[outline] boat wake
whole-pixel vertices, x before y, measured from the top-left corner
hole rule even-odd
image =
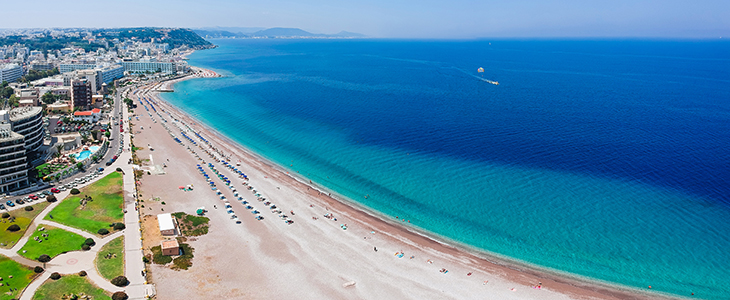
[[[452,68],[461,72],[469,76],[485,82],[496,85],[499,85],[499,82],[483,78],[483,77],[478,76],[474,75],[471,73],[456,67],[452,67]]]

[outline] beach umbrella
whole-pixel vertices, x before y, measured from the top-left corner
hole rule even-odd
[[[179,189],[184,189],[184,186],[179,186]]]

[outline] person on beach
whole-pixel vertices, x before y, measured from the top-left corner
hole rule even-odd
[[[374,247],[374,251],[377,252],[378,251],[376,247]]]

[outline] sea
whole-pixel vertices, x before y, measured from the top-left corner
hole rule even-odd
[[[484,40],[453,41],[429,40],[220,39],[211,41],[220,47],[193,53],[188,63],[217,71],[226,77],[189,80],[176,84],[174,93],[163,94],[163,98],[255,153],[374,212],[445,241],[535,267],[610,284],[699,299],[730,299],[730,42],[719,40]]]

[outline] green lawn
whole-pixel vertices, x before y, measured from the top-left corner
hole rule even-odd
[[[64,164],[53,164],[45,163],[35,168],[36,169],[38,173],[38,177],[41,178],[45,176],[53,173],[66,167],[66,165]]]
[[[124,254],[123,250],[124,246],[124,237],[122,236],[111,241],[102,247],[100,251],[97,253],[96,264],[97,269],[102,276],[103,277],[109,280],[113,279],[115,277],[124,275]],[[115,254],[115,256],[108,255],[110,253]]]
[[[3,286],[0,287],[0,300],[7,300],[17,298],[19,294],[32,280],[36,275],[31,268],[18,263],[4,256],[0,256],[0,276],[2,279]],[[14,278],[8,278],[11,274]],[[11,287],[14,291],[10,291]],[[6,293],[10,292],[10,294]]]
[[[209,218],[200,216],[188,215],[182,212],[171,213],[177,219],[178,223],[181,233],[185,236],[198,236],[203,235],[208,233],[209,225],[208,227]]]
[[[62,201],[45,219],[51,220],[96,234],[99,229],[104,228],[112,230],[109,226],[111,223],[122,222],[124,213],[123,214],[122,174],[115,172],[82,189],[80,194],[70,197]],[[93,199],[87,202],[86,206],[82,209],[80,202],[86,194]]]
[[[44,231],[36,230],[31,236],[26,244],[18,252],[20,255],[32,260],[37,260],[40,255],[45,254],[53,257],[66,252],[80,250],[86,239],[80,235],[46,225],[41,225],[38,227],[45,227]],[[33,238],[38,236],[42,241],[40,243]],[[48,234],[47,238],[40,236],[43,234]]]
[[[23,209],[19,209],[15,210],[10,213],[11,217],[15,217],[15,222],[9,222],[9,219],[1,219],[0,224],[0,247],[8,249],[15,245],[20,238],[24,235],[28,227],[36,216],[50,204],[50,203],[44,201],[32,206],[35,210],[31,211],[26,211]],[[19,225],[21,229],[16,232],[7,231],[7,227],[14,224]]]
[[[34,295],[32,299],[36,299],[40,300],[47,299],[62,299],[63,295],[76,294],[83,293],[90,296],[94,300],[111,299],[110,294],[102,289],[97,287],[87,280],[86,277],[81,277],[77,275],[62,275],[61,279],[55,280],[49,279],[41,285]]]

